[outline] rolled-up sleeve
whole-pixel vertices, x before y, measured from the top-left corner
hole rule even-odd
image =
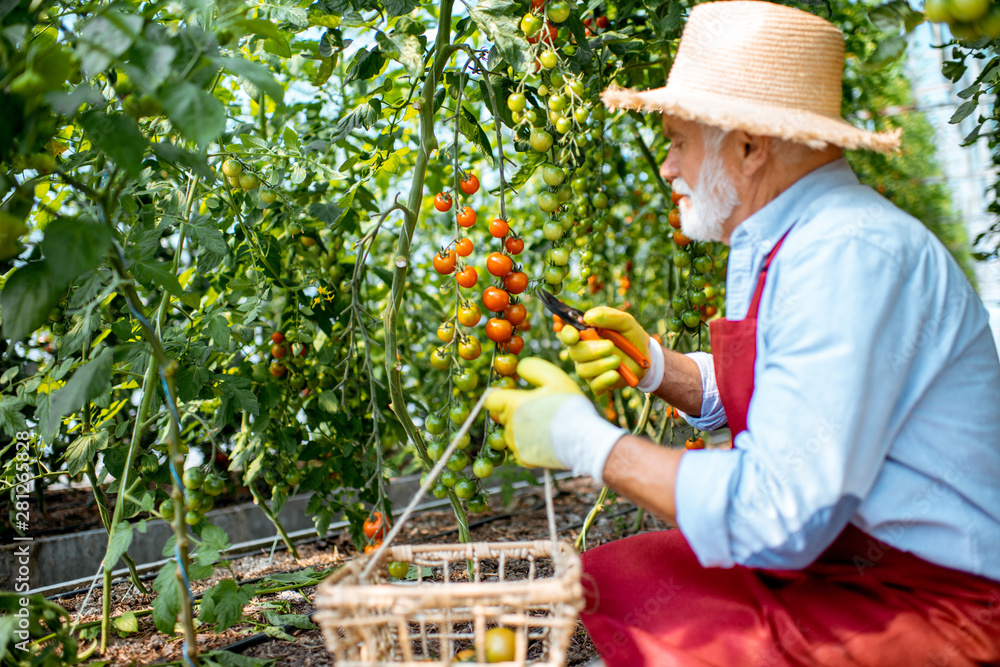
[[[892,351],[915,316],[899,304],[902,276],[898,262],[857,238],[836,238],[808,248],[810,262],[774,262],[758,318],[758,353],[747,430],[736,436],[734,451],[690,451],[682,457],[676,485],[677,522],[703,566],[729,567],[735,564],[776,569],[796,569],[808,566],[836,538],[869,492],[883,466],[892,438],[888,431],[893,406],[905,386],[906,371],[891,367]],[[690,422],[716,424],[706,416]]]
[[[697,364],[700,372],[703,391],[702,403],[700,416],[696,417],[680,412],[685,420],[696,429],[708,431],[724,427],[727,421],[716,381],[713,358],[711,354],[703,352],[695,352],[685,355]]]

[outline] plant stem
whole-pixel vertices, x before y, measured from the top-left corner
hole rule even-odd
[[[274,526],[281,536],[285,546],[297,561],[300,557],[294,544],[287,532],[272,510],[267,502],[260,494],[253,483],[250,483],[249,488],[254,498],[255,502],[261,509]]]

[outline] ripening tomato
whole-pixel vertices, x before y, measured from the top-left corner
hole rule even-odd
[[[481,312],[479,307],[475,304],[464,300],[459,307],[457,318],[460,324],[467,327],[474,327],[481,321]]]
[[[497,373],[502,376],[513,376],[515,373],[517,368],[518,360],[517,356],[511,353],[497,355],[494,360],[493,366]]]
[[[487,268],[490,274],[497,277],[503,277],[509,274],[513,268],[513,260],[508,256],[499,252],[492,252],[487,259]]]
[[[685,442],[685,446],[687,450],[692,450],[705,449],[705,443],[702,437],[691,437]]]
[[[496,238],[504,238],[509,232],[509,226],[508,222],[501,218],[496,218],[489,224],[489,230],[492,236]]]
[[[673,239],[675,243],[679,246],[684,247],[691,243],[691,239],[685,235],[680,231],[678,231],[673,234]]]
[[[386,532],[382,513],[376,510],[371,517],[364,522],[363,529],[365,534],[368,539],[381,541],[384,537]]]
[[[284,358],[286,355],[288,350],[284,345],[278,344],[274,344],[271,348],[271,353],[274,358],[279,359]]]
[[[610,21],[607,16],[602,15],[602,16],[597,17],[596,22],[597,27],[601,29],[605,29],[609,27]]]
[[[482,300],[484,305],[490,312],[502,312],[509,304],[509,294],[503,290],[492,286],[484,290]]]
[[[284,342],[285,338],[282,332],[274,332],[271,336],[272,343],[276,344],[280,344]]]
[[[456,218],[458,224],[464,228],[469,228],[473,226],[477,219],[477,214],[471,207],[465,206],[457,213]]]
[[[504,309],[504,316],[514,327],[520,324],[527,318],[527,312],[525,306],[520,303],[511,303]]]
[[[525,273],[518,271],[507,274],[504,278],[504,286],[510,294],[522,294],[527,288],[529,280]]]
[[[681,225],[679,208],[675,208],[670,210],[668,214],[668,224],[675,229],[680,229]]]
[[[461,287],[466,288],[474,287],[478,281],[478,273],[473,267],[467,266],[457,274],[456,281]]]
[[[455,324],[449,321],[450,322],[445,322],[440,325],[437,330],[437,335],[440,340],[445,343],[449,343],[454,339],[455,331]]]
[[[445,192],[441,192],[436,195],[434,201],[434,205],[437,210],[441,212],[446,212],[450,210],[452,206],[452,198],[450,194]]]
[[[456,241],[455,246],[455,250],[458,256],[465,257],[470,256],[474,249],[473,242],[467,237]]]
[[[457,253],[453,250],[448,250],[447,252],[443,251],[439,252],[434,258],[433,263],[435,269],[439,274],[448,275],[455,271],[457,260]]]
[[[479,377],[473,370],[466,368],[453,377],[454,384],[460,391],[470,391],[474,389],[478,386]]]
[[[470,361],[479,357],[481,353],[481,345],[477,338],[473,336],[463,336],[459,343],[459,355],[465,360]]]
[[[476,175],[471,173],[465,178],[460,181],[460,188],[462,192],[468,195],[474,194],[479,190],[480,182]]]
[[[671,198],[672,202],[676,207],[684,196],[675,191],[671,191]]]
[[[377,551],[382,544],[382,540],[379,540],[374,543],[364,546],[364,553],[369,554]]]
[[[438,347],[430,354],[430,362],[432,367],[438,370],[445,370],[450,366],[451,362],[450,356],[446,348],[442,348]]]
[[[489,339],[496,343],[501,343],[510,339],[513,333],[513,325],[507,320],[496,318],[490,318],[486,324],[486,334]]]
[[[508,253],[512,255],[518,255],[524,250],[524,241],[519,238],[508,238],[505,242],[505,248]]]

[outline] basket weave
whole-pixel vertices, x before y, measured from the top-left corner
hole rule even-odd
[[[575,629],[578,612],[582,604],[581,560],[571,545],[549,541],[406,546],[394,546],[385,551],[373,569],[370,581],[361,577],[374,554],[354,559],[319,585],[316,603],[319,610],[314,618],[322,628],[327,647],[340,667],[451,665],[456,654],[463,649],[476,649],[475,664],[486,665],[484,634],[491,626],[512,628],[516,638],[515,661],[494,664],[510,667],[529,665],[560,667],[565,664],[568,646]],[[385,566],[389,561],[405,561],[420,567],[417,581],[389,582]],[[473,564],[471,583],[467,575],[467,561]],[[433,574],[426,578],[424,568],[430,568]]]

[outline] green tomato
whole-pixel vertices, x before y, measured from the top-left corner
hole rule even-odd
[[[955,20],[969,22],[975,21],[981,18],[989,11],[991,4],[990,0],[948,0],[948,8],[951,15]]]
[[[526,106],[526,96],[522,93],[511,93],[507,99],[507,105],[510,110],[514,112],[519,112],[524,110]]]
[[[598,209],[607,209],[609,202],[607,194],[599,191],[594,194],[591,199],[591,202],[594,207]]]
[[[585,87],[582,81],[578,79],[574,79],[570,81],[567,87],[572,94],[577,97],[583,97],[585,91]]]
[[[502,431],[497,430],[490,433],[487,439],[487,445],[494,450],[502,450],[506,449],[507,445]]]
[[[471,443],[471,435],[467,432],[458,439],[457,448],[461,450],[467,449]]]
[[[243,165],[238,161],[234,159],[227,159],[222,166],[222,170],[224,175],[231,178],[239,176],[243,170]]]
[[[457,472],[449,469],[444,469],[440,475],[439,482],[447,488],[453,488],[459,479],[460,478]]]
[[[570,14],[571,9],[569,4],[563,0],[558,0],[548,6],[546,14],[549,20],[557,24],[566,21]]]
[[[549,150],[553,143],[553,139],[552,135],[545,131],[540,129],[533,129],[529,138],[529,143],[532,149],[538,152],[543,153]]]
[[[455,493],[460,499],[467,500],[475,495],[476,491],[476,485],[472,480],[463,477],[456,484],[455,489]]]
[[[568,201],[573,197],[571,188],[563,186],[558,188],[556,192],[557,197],[560,203],[564,203]]]
[[[503,465],[507,456],[507,450],[498,450],[490,447],[486,448],[485,457],[496,467]]]
[[[159,512],[165,520],[169,522],[173,520],[175,513],[175,509],[173,501],[170,499],[164,499],[159,506]]]
[[[200,468],[195,467],[193,468],[189,468],[184,471],[182,478],[183,483],[186,488],[193,490],[201,488],[205,480],[205,476]]]
[[[387,567],[388,574],[392,577],[398,579],[405,579],[409,572],[410,567],[407,562],[399,561],[392,561]]]
[[[924,10],[928,20],[932,22],[943,23],[951,20],[951,15],[949,9],[949,0],[925,0],[925,6]]]
[[[547,265],[544,271],[544,278],[545,282],[552,286],[561,285],[563,278],[562,270],[558,267],[553,265]]]
[[[566,108],[567,102],[565,98],[559,95],[555,95],[548,98],[547,104],[548,108],[553,111],[561,111]]]
[[[426,446],[428,458],[435,462],[439,460],[446,448],[445,444],[437,441],[432,441]]]
[[[690,299],[691,304],[695,306],[699,306],[704,305],[707,301],[707,297],[704,291],[696,291],[691,294]]]
[[[667,326],[669,330],[675,333],[678,333],[682,331],[684,327],[684,322],[679,316],[673,316],[668,319]]]
[[[1000,36],[1000,6],[994,4],[989,12],[983,17],[977,21],[976,25],[981,35],[994,39]]]
[[[523,116],[526,121],[533,125],[537,124],[539,120],[538,112],[534,109],[529,109],[524,112]]]
[[[701,323],[701,314],[696,310],[689,310],[684,312],[681,318],[685,326],[694,329],[698,328]]]
[[[529,12],[523,16],[520,22],[520,28],[527,38],[533,37],[541,29],[543,24],[540,18]]]
[[[274,203],[277,199],[277,195],[274,191],[268,190],[264,190],[260,192],[259,197],[260,200],[263,204],[268,205]]]
[[[220,475],[211,475],[204,480],[203,489],[209,496],[216,496],[221,494],[225,489],[225,481]]]
[[[713,263],[710,257],[702,255],[693,260],[693,264],[694,270],[699,273],[704,275],[710,273],[713,268]]]
[[[671,299],[671,306],[673,310],[677,313],[681,312],[686,308],[688,304],[686,299],[683,295],[679,294],[675,294]]]
[[[561,168],[550,164],[543,167],[542,174],[543,181],[550,186],[558,186],[565,180],[565,171]]]
[[[468,405],[463,403],[459,403],[452,406],[449,411],[449,417],[454,424],[462,424],[468,417],[470,413],[470,409]]]
[[[551,214],[557,210],[560,204],[560,203],[556,194],[549,192],[542,192],[537,197],[537,205],[543,212]]]
[[[485,496],[482,494],[475,494],[472,498],[468,499],[466,504],[470,513],[475,514],[479,514],[485,512],[487,508],[487,502]]]
[[[574,193],[580,195],[584,194],[588,188],[588,184],[587,180],[582,177],[578,177],[573,179],[571,186]]]
[[[455,472],[459,472],[465,468],[469,461],[468,455],[463,450],[457,450],[449,458],[446,464],[448,469]]]
[[[444,432],[446,426],[446,422],[444,417],[438,414],[434,414],[427,417],[425,424],[427,431],[433,435],[436,435]]]
[[[451,365],[451,356],[449,352],[446,348],[437,348],[430,354],[430,362],[432,367],[438,370],[445,370]]]
[[[689,266],[692,260],[690,253],[680,250],[674,253],[672,260],[675,266],[682,269]]]
[[[201,514],[193,510],[190,510],[185,513],[185,523],[188,525],[193,526],[197,524],[201,519]]]
[[[570,251],[566,246],[552,249],[551,254],[551,259],[554,264],[558,266],[564,266],[568,265],[570,257]]]
[[[558,241],[564,234],[562,225],[558,222],[550,220],[545,223],[542,230],[543,235],[546,240],[552,242]],[[558,206],[558,201],[556,201],[556,206]],[[543,206],[542,210],[546,210]]]
[[[555,128],[557,132],[561,134],[565,134],[569,132],[572,128],[572,121],[568,118],[563,117],[558,119],[555,123]]]
[[[435,498],[439,499],[443,499],[447,497],[448,489],[442,484],[435,484],[431,491]]]
[[[475,461],[473,465],[473,473],[477,478],[484,479],[489,477],[493,474],[494,468],[493,464],[487,458],[480,458]]]
[[[454,383],[457,388],[462,391],[470,391],[474,389],[478,386],[479,378],[476,372],[470,369],[464,369],[454,377]]]
[[[559,72],[555,72],[550,75],[550,82],[553,88],[560,88],[564,85],[565,81],[565,77]]]
[[[588,108],[584,107],[579,107],[573,111],[574,118],[578,124],[584,124],[588,120],[590,112]]]
[[[558,57],[554,50],[548,49],[539,56],[539,61],[543,69],[552,69],[558,64]]]

